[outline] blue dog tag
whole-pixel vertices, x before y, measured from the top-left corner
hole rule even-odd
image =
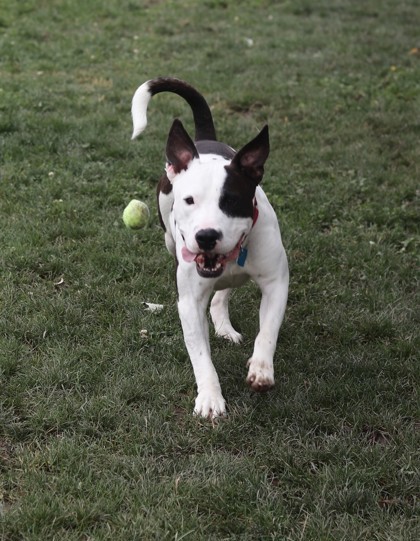
[[[248,252],[247,248],[241,246],[237,260],[237,264],[241,267],[244,267]]]

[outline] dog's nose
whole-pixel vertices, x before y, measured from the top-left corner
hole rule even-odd
[[[210,229],[205,229],[199,230],[196,234],[195,238],[200,249],[207,251],[212,250],[215,246],[217,241],[222,238],[222,233],[214,229],[208,228]]]

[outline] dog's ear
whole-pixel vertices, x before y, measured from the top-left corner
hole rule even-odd
[[[268,125],[265,125],[258,135],[241,149],[237,152],[230,165],[249,176],[257,183],[261,181],[264,171],[264,164],[268,157],[270,148],[269,143],[269,134]]]
[[[166,151],[167,161],[169,165],[168,169],[170,170],[173,176],[174,176],[187,168],[192,159],[199,156],[194,143],[179,120],[175,119],[170,130],[168,137]]]

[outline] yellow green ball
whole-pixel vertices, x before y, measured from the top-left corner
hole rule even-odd
[[[139,200],[133,199],[126,207],[123,212],[123,221],[127,228],[132,229],[139,229],[144,227],[147,225],[150,215],[148,207],[145,203]]]

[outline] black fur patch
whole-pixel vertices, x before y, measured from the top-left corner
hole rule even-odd
[[[162,228],[165,232],[166,230],[162,217],[160,210],[159,203],[159,197],[160,193],[162,193],[166,195],[172,192],[172,185],[168,178],[166,174],[164,174],[160,179],[157,186],[157,192],[156,190],[157,200],[157,204],[159,220]]]
[[[264,171],[264,165],[269,153],[269,141],[268,126],[265,126],[257,136],[236,153],[229,165],[225,166],[227,176],[222,191],[219,202],[219,206],[226,215],[233,217],[253,218],[254,214],[253,200],[255,195],[256,187],[262,179]]]
[[[173,78],[158,78],[149,82],[149,91],[152,96],[161,92],[172,92],[180,96],[187,101],[191,108],[193,113],[195,129],[195,140],[215,140],[217,139],[212,116],[211,111],[204,97],[194,88],[184,81]]]
[[[215,154],[227,159],[231,160],[235,155],[235,151],[230,147],[224,143],[216,141],[206,140],[201,141],[196,141],[195,145],[200,155],[201,154]]]
[[[242,173],[235,168],[231,168],[230,166],[226,166],[227,175],[219,201],[219,207],[226,215],[230,217],[253,218],[254,208],[253,202],[256,188],[256,184],[249,179]]]
[[[168,178],[166,174],[164,174],[160,179],[157,188],[157,193],[158,197],[160,192],[161,192],[166,195],[170,193],[172,190],[172,185]]]
[[[253,200],[255,193],[255,185],[247,179],[235,168],[226,167],[227,175],[219,201],[219,206],[224,213],[231,217],[253,217]],[[229,160],[233,159],[236,151],[224,143],[216,141],[197,141],[195,144],[200,154],[215,154]]]

